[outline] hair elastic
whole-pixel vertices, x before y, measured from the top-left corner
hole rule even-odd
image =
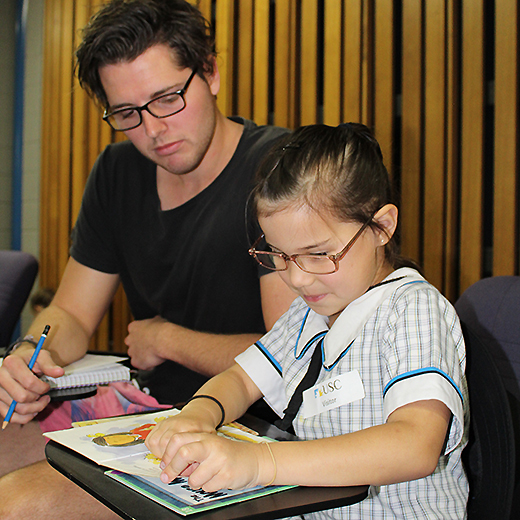
[[[221,411],[221,419],[217,426],[216,425],[215,430],[217,430],[224,424],[225,416],[225,411],[223,406],[220,402],[219,400],[212,396],[203,394],[199,394],[201,395],[196,395],[190,398],[186,403],[187,404],[195,399],[204,398],[211,400],[216,403],[219,407]]]

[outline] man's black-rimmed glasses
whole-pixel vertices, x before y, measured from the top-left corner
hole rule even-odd
[[[146,110],[149,113],[154,117],[159,119],[169,117],[182,111],[186,106],[185,94],[192,80],[196,73],[196,69],[194,69],[185,84],[181,89],[174,92],[161,95],[151,100],[145,104],[139,107],[121,108],[108,113],[106,109],[103,115],[103,119],[116,131],[125,131],[134,129],[141,125],[142,121],[142,111]]]

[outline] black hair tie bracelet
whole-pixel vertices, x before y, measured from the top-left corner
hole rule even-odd
[[[188,400],[186,404],[187,404],[192,401],[199,398],[204,398],[209,399],[216,403],[219,407],[221,411],[221,419],[217,426],[216,425],[215,430],[217,430],[224,424],[225,416],[225,411],[223,406],[220,402],[219,400],[212,396],[208,395],[200,394],[202,395],[196,395],[192,397]]]

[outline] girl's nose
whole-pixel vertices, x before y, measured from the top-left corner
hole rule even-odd
[[[288,268],[285,272],[289,282],[293,287],[298,288],[304,287],[308,286],[314,282],[315,275],[306,272],[302,270],[293,262],[288,262]]]
[[[166,122],[162,119],[157,118],[153,116],[149,113],[143,109],[142,116],[142,124],[148,137],[154,138],[158,136],[162,132],[166,126]]]

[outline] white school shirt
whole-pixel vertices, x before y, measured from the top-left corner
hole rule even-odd
[[[461,460],[461,453],[466,444],[469,413],[467,384],[464,376],[466,356],[462,333],[456,313],[451,304],[413,269],[402,268],[389,275],[383,282],[349,305],[336,320],[329,331],[328,318],[313,312],[302,299],[297,298],[268,334],[235,359],[263,393],[267,403],[281,416],[297,386],[305,374],[316,344],[324,337],[323,366],[315,386],[305,393],[304,402],[292,424],[299,438],[307,440],[339,435],[383,424],[394,410],[406,404],[425,399],[441,400],[453,412],[445,449],[433,474],[422,479],[385,486],[370,486],[368,499],[351,506],[304,515],[306,519],[453,519],[465,518],[468,485]],[[305,417],[308,404],[316,399],[320,402],[311,406],[317,414]],[[334,391],[339,398],[334,403]]]

